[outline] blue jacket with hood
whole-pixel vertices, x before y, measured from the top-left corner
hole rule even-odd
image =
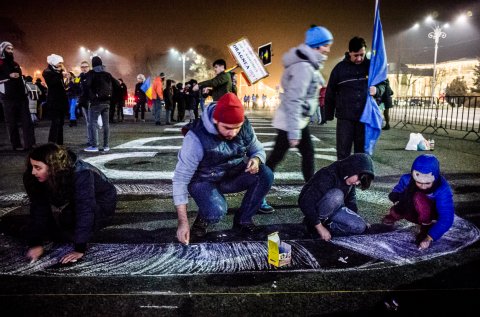
[[[419,155],[412,165],[411,173],[402,175],[398,183],[389,195],[390,200],[394,202],[399,201],[401,193],[414,192],[418,189],[412,176],[413,170],[426,174],[432,173],[435,178],[432,188],[426,193],[428,197],[434,201],[438,217],[436,222],[430,229],[428,234],[433,240],[437,240],[451,228],[454,218],[454,211],[453,194],[450,186],[445,178],[440,174],[439,160],[433,155],[429,154]]]

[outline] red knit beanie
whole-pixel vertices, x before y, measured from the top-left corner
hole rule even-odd
[[[242,104],[236,95],[232,93],[227,93],[220,98],[217,102],[213,114],[213,118],[219,122],[227,124],[238,124],[244,122],[244,109]]]

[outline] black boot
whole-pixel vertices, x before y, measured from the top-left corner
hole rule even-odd
[[[203,238],[207,233],[208,223],[197,215],[197,216],[190,230],[190,237],[192,241],[196,241]]]

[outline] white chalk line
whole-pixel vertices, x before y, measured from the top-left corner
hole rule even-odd
[[[476,242],[480,237],[480,231],[475,225],[468,221],[455,215],[454,225],[439,240],[432,242],[430,247],[425,250],[419,250],[415,242],[416,233],[415,226],[411,226],[392,232],[378,234],[343,237],[338,237],[330,240],[335,244],[371,257],[399,265],[413,264],[422,261],[428,260],[456,252]]]

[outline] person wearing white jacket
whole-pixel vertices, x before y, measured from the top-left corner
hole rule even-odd
[[[273,121],[273,125],[277,130],[275,145],[267,160],[266,165],[273,171],[283,159],[289,148],[298,147],[302,157],[302,171],[305,182],[308,182],[315,172],[314,159],[314,151],[309,132],[308,125],[310,118],[316,111],[319,101],[319,86],[325,83],[320,71],[326,59],[333,41],[333,34],[324,27],[314,25],[306,31],[305,42],[289,50],[283,57],[283,62],[285,69],[281,81],[283,92],[280,97],[280,105],[275,114]],[[274,210],[265,201],[258,212],[270,214]]]

